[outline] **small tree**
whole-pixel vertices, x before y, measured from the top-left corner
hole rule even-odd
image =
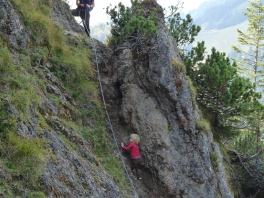
[[[231,63],[229,59],[225,57],[225,53],[217,52],[213,47],[211,55],[209,55],[204,63],[200,62],[195,78],[198,94],[197,98],[200,104],[213,115],[212,125],[216,130],[224,126],[224,121],[232,116],[240,115],[247,112],[252,109],[252,102],[256,101],[258,96],[254,91],[253,84],[247,79],[238,75],[237,72],[237,67],[235,62]]]
[[[193,20],[189,14],[186,17],[186,19],[182,19],[180,15],[180,11],[183,7],[183,3],[179,0],[177,2],[176,6],[169,6],[169,14],[167,14],[167,11],[159,6],[155,0],[131,0],[131,7],[125,7],[121,2],[116,6],[107,6],[106,13],[111,17],[111,32],[113,36],[113,39],[118,46],[122,46],[137,51],[137,53],[141,53],[142,49],[142,46],[151,46],[152,42],[151,42],[156,35],[158,30],[157,24],[161,21],[166,20],[166,26],[168,27],[171,34],[176,40],[178,47],[183,54],[185,49],[185,48],[194,41],[194,37],[200,32],[201,28],[193,24]],[[168,16],[164,17],[165,13]]]
[[[173,16],[168,17],[168,25],[171,35],[175,38],[178,45],[178,47],[184,55],[186,47],[190,44],[195,40],[195,36],[197,36],[201,29],[201,27],[193,24],[193,20],[190,14],[187,14],[185,19],[181,18],[180,13],[178,12],[172,15]],[[170,8],[172,11],[176,9],[174,8],[176,7],[172,6]]]
[[[137,53],[141,53],[144,46],[149,46],[153,37],[157,34],[158,28],[156,24],[156,19],[159,12],[159,8],[157,3],[153,0],[149,1],[139,0],[131,0],[131,7],[125,7],[121,2],[116,6],[113,7],[109,6],[107,7],[106,12],[110,17],[112,22],[111,23],[111,32],[116,45],[122,46],[136,51]],[[144,10],[144,7],[148,7],[148,10]],[[147,6],[151,4],[155,6]]]
[[[236,52],[243,55],[242,59],[236,60],[241,67],[243,74],[251,78],[255,85],[255,92],[259,88],[264,86],[264,80],[263,82],[264,72],[264,7],[262,4],[261,0],[255,1],[249,1],[251,7],[248,7],[246,12],[243,13],[248,17],[248,22],[249,22],[248,26],[247,33],[243,33],[241,30],[237,30],[239,35],[238,40],[241,45],[249,47],[247,51],[243,49],[235,46],[232,47]]]
[[[165,17],[166,25],[168,27],[171,34],[175,39],[177,43],[177,47],[181,50],[182,55],[185,55],[185,51],[187,46],[192,43],[195,39],[195,35],[196,37],[202,28],[193,24],[193,20],[190,14],[187,14],[185,19],[181,18],[181,14],[180,13],[183,7],[184,7],[184,3],[180,0],[178,0],[176,5],[174,7],[173,5],[169,6],[169,10],[164,9],[163,8]]]
[[[195,80],[198,73],[197,71],[201,62],[204,60],[204,56],[205,50],[206,50],[204,41],[200,42],[202,43],[198,42],[197,45],[197,46],[192,48],[192,50],[187,53],[184,57],[184,63],[186,67],[187,75],[189,75],[192,80]]]
[[[264,36],[264,7],[260,0],[254,1],[249,1],[250,5],[244,13],[248,18],[248,24],[247,33],[243,33],[242,31],[238,30],[239,37],[238,38],[239,43],[244,46],[246,46],[249,48],[247,50],[234,46],[233,47],[236,52],[243,55],[241,59],[237,60],[244,75],[248,76],[254,84],[254,91],[262,89],[263,91],[264,81]],[[256,139],[255,143],[256,147],[256,153],[260,148],[261,130],[263,130],[263,114],[261,109],[257,110],[259,111],[255,111],[248,116],[246,118],[248,124],[247,127],[250,128],[249,133],[253,133],[249,135],[254,135]]]

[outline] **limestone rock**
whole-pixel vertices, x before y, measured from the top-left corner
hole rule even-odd
[[[184,71],[176,74],[172,62],[173,60],[182,61],[176,43],[167,30],[163,23],[159,23],[159,29],[157,38],[153,40],[153,48],[147,53],[142,54],[137,59],[129,49],[115,52],[98,41],[89,39],[95,43],[96,52],[107,109],[119,142],[128,143],[129,132],[138,133],[142,139],[140,146],[143,157],[142,170],[143,182],[134,181],[140,197],[159,198],[173,197],[178,198],[214,198],[220,195],[225,198],[233,198],[227,184],[224,170],[222,166],[222,157],[218,147],[213,141],[212,133],[200,133],[196,129],[195,119],[200,119],[200,112],[192,101],[188,83],[186,82]],[[21,136],[27,138],[35,137],[47,142],[50,153],[42,180],[45,192],[49,198],[56,197],[93,197],[100,198],[104,197],[115,198],[122,197],[118,187],[113,180],[99,163],[93,153],[90,143],[85,141],[78,133],[63,123],[62,119],[74,120],[74,107],[81,108],[67,92],[60,81],[49,71],[52,67],[51,62],[45,63],[41,60],[36,60],[32,65],[34,74],[45,81],[44,90],[38,87],[39,93],[43,100],[36,106],[31,106],[29,110],[30,118],[27,122],[21,121],[18,110],[12,106],[12,102],[7,102],[7,111],[17,117],[16,132]],[[26,30],[22,21],[9,0],[0,0],[0,35],[8,44],[15,58],[19,56],[17,49],[28,46],[30,31]],[[58,26],[65,28],[65,34],[76,34],[84,31],[70,14],[69,7],[57,0],[52,2],[52,15]],[[211,152],[216,152],[219,159],[219,170],[215,171],[210,158]],[[60,97],[60,104],[57,104],[49,98],[47,94],[54,94]],[[0,163],[0,178],[7,180],[11,177],[4,173]],[[45,127],[42,126],[37,110],[45,119],[46,123]],[[73,143],[77,147],[71,148],[66,141]],[[7,197],[4,193],[0,192],[0,197]],[[93,108],[87,104],[84,108]],[[126,163],[128,161],[124,154]]]
[[[100,64],[101,78],[104,79],[103,84],[108,109],[114,122],[114,129],[120,138],[120,142],[127,141],[128,131],[132,133],[137,133],[141,138],[140,146],[143,157],[143,165],[144,169],[143,178],[143,186],[140,187],[147,193],[149,197],[204,198],[211,198],[216,197],[220,194],[222,197],[229,198],[233,197],[227,184],[225,173],[222,168],[216,172],[214,171],[210,157],[211,152],[217,150],[220,159],[221,157],[218,146],[213,143],[212,133],[200,133],[196,128],[195,120],[201,118],[199,110],[196,105],[192,102],[188,84],[186,81],[184,72],[176,73],[173,64],[173,60],[182,61],[174,40],[164,26],[160,24],[157,38],[153,48],[147,53],[134,57],[133,52],[126,50],[120,51],[114,56],[105,56],[100,53],[109,49],[97,43],[96,47],[99,57],[104,57],[104,64]],[[219,166],[222,167],[222,161],[219,159]],[[183,124],[182,120],[188,121]],[[180,85],[175,82],[181,82]]]

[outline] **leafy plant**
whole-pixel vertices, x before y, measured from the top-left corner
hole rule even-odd
[[[120,45],[122,44],[128,48],[133,50],[138,53],[142,53],[142,49],[145,45],[148,46],[151,42],[151,38],[157,34],[158,28],[156,24],[157,14],[159,12],[156,1],[150,0],[152,1],[140,0],[131,0],[131,7],[125,7],[121,2],[116,6],[113,7],[109,6],[107,7],[106,12],[110,17],[111,21],[111,28],[112,26],[111,32],[116,45]]]

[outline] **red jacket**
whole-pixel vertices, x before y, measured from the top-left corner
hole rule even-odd
[[[132,159],[138,158],[142,157],[141,156],[138,144],[134,143],[136,142],[132,142],[127,146],[126,146],[121,147],[125,150],[130,150],[130,154]]]

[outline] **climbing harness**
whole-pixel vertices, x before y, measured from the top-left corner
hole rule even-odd
[[[113,135],[116,147],[118,151],[119,156],[122,162],[122,164],[128,179],[129,179],[130,182],[135,194],[135,198],[138,198],[138,195],[136,191],[135,187],[131,178],[126,167],[123,157],[122,157],[120,149],[118,145],[116,136],[112,126],[111,120],[107,109],[105,100],[103,91],[102,86],[100,75],[100,71],[99,70],[97,54],[95,45],[94,41],[95,40],[91,38],[93,51],[94,51],[95,60],[97,73],[99,85],[101,93],[101,96],[103,101],[104,107],[107,117],[110,128]],[[87,28],[86,26],[84,27]],[[87,29],[85,30],[88,31]]]

